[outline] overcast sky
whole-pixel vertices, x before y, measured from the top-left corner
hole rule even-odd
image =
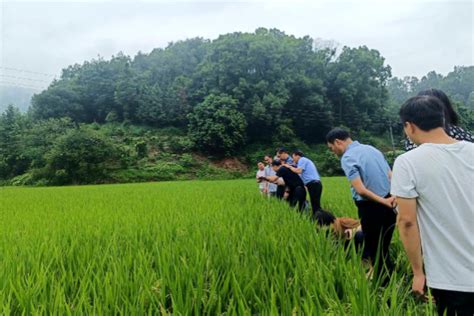
[[[195,1],[101,2],[81,1],[69,2],[16,1],[0,0],[0,68],[0,82],[19,82],[23,85],[40,86],[46,85],[53,78],[49,74],[58,76],[62,68],[100,56],[107,58],[120,51],[133,57],[139,50],[146,53],[157,47],[165,47],[169,42],[198,36],[213,39],[220,34],[237,31],[251,32],[259,27],[276,28],[299,37],[305,35],[353,47],[363,45],[379,50],[391,67],[393,75],[402,77],[409,75],[421,76],[432,70],[445,74],[452,70],[454,65],[473,65],[473,15],[474,7],[472,1],[429,1],[423,0],[399,1],[294,1]]]

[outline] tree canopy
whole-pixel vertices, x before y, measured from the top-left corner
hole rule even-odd
[[[108,60],[101,58],[70,66],[62,70],[62,75],[45,90],[32,98],[32,105],[26,115],[8,104],[0,104],[5,110],[0,116],[0,183],[17,184],[68,184],[160,180],[222,174],[209,159],[236,156],[251,164],[281,145],[302,149],[318,164],[325,175],[340,174],[339,163],[325,148],[324,137],[333,126],[343,126],[349,129],[361,140],[386,150],[395,149],[403,136],[397,112],[402,102],[424,89],[437,88],[446,92],[454,102],[462,126],[470,130],[474,129],[474,66],[459,66],[445,76],[433,71],[422,77],[392,78],[390,67],[378,51],[364,46],[337,50],[323,46],[309,37],[296,37],[275,29],[260,28],[250,33],[237,32],[223,35],[214,40],[196,38],[170,43],[167,47],[131,57],[120,53]],[[387,131],[393,131],[394,139],[388,137]]]
[[[326,132],[334,125],[343,125],[355,130],[363,129],[378,132],[384,129],[384,107],[388,101],[387,81],[390,76],[390,68],[378,51],[366,47],[352,48],[344,47],[338,55],[334,49],[316,47],[314,40],[307,36],[298,38],[276,29],[259,28],[254,33],[243,33],[239,32],[223,35],[212,41],[198,38],[172,43],[163,49],[156,49],[148,54],[139,53],[133,59],[120,53],[109,60],[99,59],[71,66],[63,70],[62,76],[47,89],[33,98],[31,112],[36,119],[69,117],[72,121],[83,123],[114,121],[148,125],[158,127],[174,127],[191,130],[190,124],[198,124],[195,119],[204,119],[203,115],[195,115],[211,95],[217,96],[224,95],[232,99],[232,110],[242,115],[238,120],[244,122],[245,129],[242,133],[243,142],[261,141],[289,131],[310,144],[322,141]],[[221,143],[210,146],[200,142],[200,138],[194,137],[197,147],[215,154],[224,154],[232,151],[241,141],[235,142],[233,149]]]

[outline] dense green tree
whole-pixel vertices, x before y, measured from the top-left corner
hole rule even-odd
[[[218,95],[210,94],[202,103],[198,104],[188,116],[189,122],[189,134],[196,147],[200,150],[208,153],[229,155],[234,153],[245,143],[245,133],[246,123],[245,118],[242,113],[238,112],[238,101],[229,96],[224,94]]]
[[[466,107],[471,110],[474,111],[474,91],[472,91],[469,95],[467,100],[466,103]]]
[[[197,83],[196,94],[202,98],[211,93],[225,93],[231,95],[239,101],[239,111],[244,114],[248,123],[247,134],[249,142],[269,140],[277,131],[284,122],[297,117],[296,113],[318,109],[325,101],[322,77],[326,75],[324,70],[332,54],[329,50],[313,50],[313,41],[310,37],[296,38],[275,29],[267,29],[261,28],[252,33],[235,33],[224,35],[213,41],[207,57],[200,66],[195,78]],[[304,96],[297,93],[307,89],[297,87],[298,82],[311,81],[310,85],[315,88]],[[313,129],[300,134],[307,139],[318,138]],[[305,122],[292,122],[299,126],[309,125],[309,115],[304,118],[300,117]],[[305,100],[302,109],[298,100]],[[320,120],[328,119],[327,115],[321,115]],[[292,88],[296,95],[292,98]],[[315,121],[310,123],[319,123]]]
[[[75,65],[64,69],[60,80],[53,82],[49,88],[32,98],[32,111],[35,117],[40,119],[49,118],[69,117],[78,122],[104,122],[106,117],[109,112],[114,111],[122,118],[133,115],[134,104],[126,104],[125,109],[123,102],[116,102],[115,95],[115,91],[126,88],[129,89],[130,81],[123,85],[123,82],[132,76],[129,70],[130,64],[130,58],[121,54],[108,61],[101,58],[90,62],[86,62],[82,65]],[[128,110],[130,112],[123,113]]]
[[[68,80],[60,80],[52,83],[48,89],[32,97],[32,106],[30,110],[36,119],[40,119],[68,117],[75,121],[80,122],[86,121],[86,114],[81,95],[79,86],[75,82]]]
[[[400,105],[410,97],[415,95],[420,91],[434,88],[444,91],[450,98],[458,112],[461,126],[473,130],[474,126],[472,122],[474,107],[474,89],[472,83],[474,80],[474,65],[467,67],[454,67],[453,71],[444,76],[433,71],[419,79],[415,77],[406,77],[402,79],[396,77],[389,80],[388,84],[388,88],[390,95],[390,104],[397,104],[392,110],[397,112]]]
[[[390,97],[391,101],[395,103],[400,105],[406,100],[413,95],[412,86],[410,79],[410,77],[406,77],[402,79],[398,78],[399,77],[395,77],[388,80],[387,87]]]
[[[417,82],[415,89],[412,90],[416,93],[422,90],[426,90],[432,88],[436,88],[443,89],[441,85],[443,79],[442,75],[437,73],[434,71],[430,71]]]
[[[474,67],[457,67],[445,77],[432,71],[420,79],[412,77],[390,79],[392,71],[378,51],[364,46],[356,48],[344,47],[337,55],[335,49],[321,47],[308,36],[296,37],[275,29],[260,28],[252,32],[238,32],[222,35],[213,41],[197,38],[171,43],[165,48],[155,49],[148,54],[138,53],[133,59],[120,53],[109,60],[100,58],[71,66],[63,70],[61,78],[53,82],[48,89],[33,97],[31,112],[34,120],[69,117],[74,123],[110,122],[157,127],[173,127],[182,132],[191,131],[189,118],[201,113],[203,105],[209,103],[208,97],[218,98],[223,95],[231,99],[232,109],[244,118],[245,130],[242,134],[246,143],[267,143],[273,140],[284,142],[296,137],[308,143],[322,142],[326,133],[332,126],[343,125],[355,131],[383,134],[392,127],[396,133],[401,133],[398,123],[398,109],[401,103],[422,89],[438,88],[447,92],[453,100],[466,107],[459,110],[468,127],[474,106],[472,86]],[[229,152],[229,147],[222,142],[214,142],[216,148],[207,147],[206,151]]]
[[[21,133],[25,123],[25,117],[20,113],[19,109],[10,104],[4,113],[1,114],[0,119],[0,178],[9,178],[20,174],[26,171],[29,167],[29,163],[24,154],[25,147],[21,138]]]
[[[420,79],[413,77],[406,77],[402,79],[396,77],[389,80],[388,86],[391,98],[400,103],[404,102],[408,98],[423,90],[434,88],[443,90],[453,101],[457,101],[469,107],[472,93],[474,92],[473,81],[474,83],[474,66],[464,67],[465,66],[456,67],[445,76],[432,71]]]
[[[391,66],[385,65],[385,61],[378,51],[363,46],[358,48],[354,48],[344,47],[341,53],[335,62],[330,64],[329,77],[327,84],[327,89],[328,97],[332,102],[335,121],[336,125],[343,125],[351,128],[355,130],[366,130],[379,131],[383,130],[383,109],[386,104],[388,96],[388,92],[386,88],[386,83],[391,74]]]
[[[166,89],[162,99],[166,125],[182,128],[186,127],[188,122],[186,117],[192,108],[190,97],[190,87],[192,80],[188,77],[182,75],[175,78],[170,86]]]
[[[70,130],[76,127],[74,123],[68,118],[61,118],[57,119],[40,120],[30,123],[27,127],[22,130],[22,143],[24,147],[23,154],[29,162],[31,169],[39,168],[43,168],[46,164],[45,154],[49,152],[56,142],[56,141]]]
[[[245,133],[247,142],[267,141],[285,129],[308,142],[319,142],[332,124],[343,124],[355,129],[368,128],[378,132],[387,99],[386,82],[391,72],[378,52],[364,47],[355,49],[345,48],[335,60],[335,51],[330,49],[316,49],[314,41],[309,37],[296,38],[276,29],[259,28],[254,33],[243,33],[239,32],[223,35],[213,41],[196,38],[169,44],[166,48],[153,50],[150,54],[139,53],[133,60],[121,54],[108,61],[100,59],[69,67],[63,71],[61,79],[53,83],[49,89],[34,97],[32,110],[36,118],[68,117],[77,122],[105,122],[107,118],[115,120],[162,127],[171,126],[185,129],[188,124],[188,114],[210,94],[226,94],[237,100],[237,111],[244,115],[247,127]]]
[[[444,77],[441,88],[446,91],[453,99],[462,103],[467,106],[470,101],[470,97],[474,92],[474,66],[467,67],[454,67],[453,71],[449,73]]]
[[[310,143],[322,142],[327,132],[333,127],[334,121],[333,113],[328,105],[330,101],[325,97],[323,83],[321,80],[301,76],[293,81],[290,86],[290,93],[291,97],[288,103],[288,109],[294,109],[287,112],[294,123],[294,129],[297,135],[307,142]]]
[[[141,92],[137,101],[138,102],[137,113],[137,120],[146,124],[159,127],[168,125],[167,120],[166,112],[164,108],[163,99],[163,95],[162,91],[158,85],[151,86],[145,85],[141,87]]]
[[[44,171],[50,183],[57,184],[73,184],[101,182],[106,176],[111,161],[115,161],[119,156],[117,149],[106,139],[100,134],[88,128],[79,128],[70,130],[56,141],[51,149],[46,156],[46,166]]]

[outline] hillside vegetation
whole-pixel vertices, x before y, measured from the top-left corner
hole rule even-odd
[[[99,183],[244,176],[264,154],[273,154],[276,147],[284,145],[291,149],[301,149],[316,162],[323,175],[340,175],[337,160],[327,153],[324,143],[325,134],[335,125],[349,128],[356,139],[370,143],[385,151],[393,151],[386,156],[391,159],[403,136],[397,113],[401,102],[422,89],[438,87],[449,93],[455,102],[463,126],[469,129],[474,127],[472,83],[474,67],[457,67],[445,77],[433,72],[422,78],[391,78],[391,69],[377,50],[363,46],[355,48],[345,47],[339,50],[322,47],[308,36],[298,38],[276,29],[259,28],[254,32],[224,34],[213,40],[197,38],[171,43],[164,49],[155,49],[148,54],[139,53],[133,58],[120,53],[109,60],[99,59],[69,66],[62,71],[61,77],[32,99],[32,105],[26,114],[11,106],[0,116],[0,184],[38,184],[36,185]]]

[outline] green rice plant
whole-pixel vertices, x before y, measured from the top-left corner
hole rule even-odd
[[[306,217],[289,208],[286,203],[261,197],[253,180],[234,180],[230,181],[199,181],[68,187],[26,188],[12,187],[0,188],[0,314],[17,314],[105,315],[115,314],[134,315],[190,315],[422,315],[435,313],[433,305],[418,302],[411,296],[409,267],[397,236],[393,240],[393,253],[397,263],[397,269],[389,284],[384,288],[366,279],[360,256],[353,247],[344,248],[341,242],[333,239],[326,229],[318,229]],[[356,217],[356,210],[352,202],[347,181],[342,178],[324,178],[323,207],[339,215]]]

